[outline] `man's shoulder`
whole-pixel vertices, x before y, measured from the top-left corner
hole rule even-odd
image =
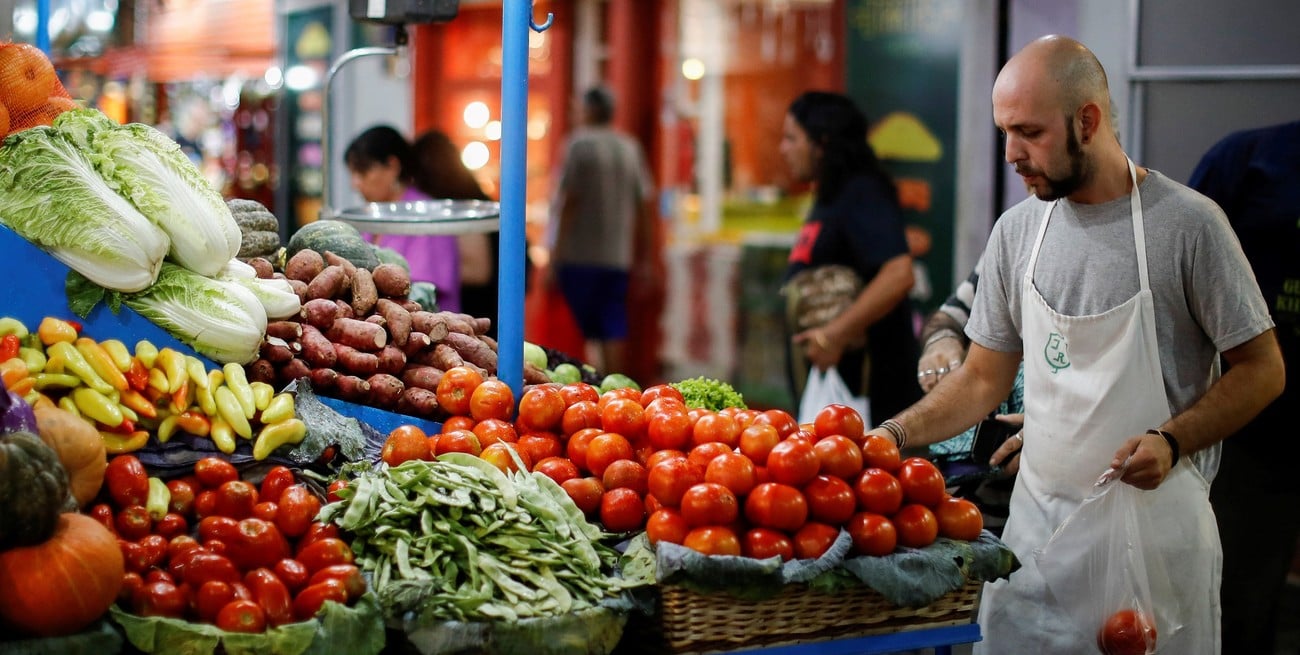
[[[1148,178],[1141,187],[1142,193],[1151,195],[1151,205],[1157,207],[1168,206],[1176,209],[1175,215],[1179,220],[1197,224],[1201,224],[1224,219],[1222,209],[1210,198],[1198,191],[1166,176],[1154,169],[1148,169]]]

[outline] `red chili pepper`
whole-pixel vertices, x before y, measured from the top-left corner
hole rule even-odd
[[[65,322],[72,326],[77,333],[80,334],[83,332],[83,326],[80,322],[72,320],[65,320]]]
[[[21,345],[20,339],[15,334],[9,334],[0,339],[0,363],[19,356],[19,349]]]

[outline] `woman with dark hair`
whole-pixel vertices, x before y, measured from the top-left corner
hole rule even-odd
[[[368,202],[406,202],[432,199],[414,185],[419,167],[412,147],[397,130],[389,126],[382,125],[367,129],[351,142],[344,153],[344,160],[351,173],[352,187]],[[395,250],[405,257],[409,265],[412,280],[429,282],[435,285],[438,305],[443,310],[460,311],[460,258],[456,237],[446,236],[382,235],[375,237],[376,244]]]
[[[854,396],[867,396],[871,415],[889,418],[922,396],[912,371],[918,354],[907,295],[913,283],[912,263],[904,233],[904,225],[894,186],[867,143],[867,120],[851,99],[837,93],[805,92],[792,103],[785,119],[780,150],[795,180],[814,183],[814,202],[788,259],[787,281],[796,282],[803,271],[834,266],[852,270],[862,287],[843,301],[844,309],[812,322],[792,316],[790,363],[796,398],[801,396],[810,365],[822,371],[834,366]]]

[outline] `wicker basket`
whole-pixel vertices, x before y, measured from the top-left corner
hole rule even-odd
[[[789,585],[776,596],[758,601],[742,600],[722,593],[701,594],[676,585],[660,585],[660,611],[652,618],[633,617],[627,628],[620,653],[705,653],[747,647],[786,645],[837,638],[889,633],[915,629],[968,623],[972,621],[984,582],[970,579],[966,584],[924,607],[908,608],[891,605],[877,592],[865,586],[852,588],[830,595],[811,590],[803,585]]]

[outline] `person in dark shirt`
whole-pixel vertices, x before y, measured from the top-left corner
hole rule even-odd
[[[829,265],[844,265],[855,271],[865,285],[848,307],[823,325],[799,331],[791,337],[791,372],[796,397],[800,396],[809,365],[823,370],[834,365],[854,396],[867,395],[872,416],[891,416],[919,398],[922,392],[912,371],[918,355],[907,295],[913,283],[913,270],[895,187],[866,141],[867,119],[850,98],[839,94],[811,90],[793,101],[785,119],[780,150],[794,179],[815,185],[814,203],[804,222],[788,260],[787,280],[806,269]]]
[[[1224,554],[1222,601],[1223,653],[1274,654],[1283,586],[1300,536],[1300,488],[1293,480],[1296,465],[1300,458],[1300,440],[1295,439],[1293,413],[1300,404],[1300,384],[1292,383],[1250,423],[1224,442],[1220,469],[1209,494],[1218,522]],[[1205,154],[1189,179],[1189,185],[1217,202],[1228,216],[1270,309],[1289,379],[1296,374],[1300,358],[1300,125],[1300,121],[1234,133],[1218,142]]]

